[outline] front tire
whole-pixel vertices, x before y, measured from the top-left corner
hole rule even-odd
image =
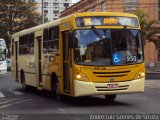
[[[117,95],[105,95],[105,98],[107,102],[113,102],[115,100],[116,96]]]

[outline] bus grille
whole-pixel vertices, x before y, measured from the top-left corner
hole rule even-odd
[[[121,86],[118,86],[118,88],[111,88],[113,89],[106,87],[108,86],[96,86],[96,90],[99,91],[105,91],[103,92],[108,91],[115,91],[119,90],[117,91],[123,90],[127,90],[129,86],[130,85],[125,85]]]
[[[98,77],[120,77],[127,76],[130,71],[123,71],[119,72],[93,72],[93,74],[94,74]]]

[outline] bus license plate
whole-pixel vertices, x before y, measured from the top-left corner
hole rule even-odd
[[[118,88],[118,84],[107,84],[107,88]]]

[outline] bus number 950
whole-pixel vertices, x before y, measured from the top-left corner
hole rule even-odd
[[[126,61],[129,62],[136,62],[137,61],[137,57],[135,56],[126,56]]]

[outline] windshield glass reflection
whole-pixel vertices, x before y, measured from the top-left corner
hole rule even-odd
[[[142,51],[141,39],[139,30],[130,30],[126,29],[120,30],[97,29],[90,29],[88,30],[76,30],[75,33],[75,49],[74,53],[75,63],[85,65],[101,65],[103,66],[118,65],[130,64],[135,63],[142,62],[143,58]]]

